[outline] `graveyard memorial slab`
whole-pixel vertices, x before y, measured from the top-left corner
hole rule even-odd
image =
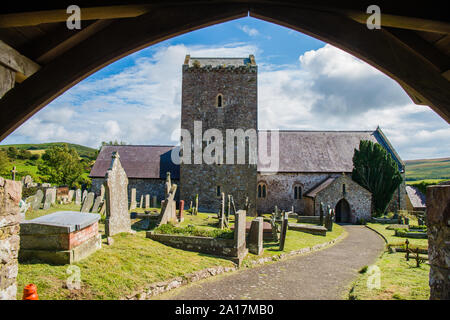
[[[258,217],[251,222],[251,225],[248,236],[248,246],[249,252],[257,255],[261,255],[263,252],[263,224],[264,222],[262,217]]]
[[[136,188],[132,188],[131,191],[131,197],[129,210],[131,210],[136,209],[137,205],[136,198]]]
[[[315,235],[326,236],[327,228],[323,227],[325,226],[317,225],[300,224],[296,223],[289,223],[288,226],[289,230],[291,230],[303,232]]]
[[[125,171],[120,162],[120,157],[117,152],[113,152],[111,164],[105,176],[105,198],[106,208],[105,231],[106,236],[111,236],[118,233],[127,232],[131,232],[131,221],[128,209],[128,179]]]
[[[48,263],[61,264],[71,264],[85,258],[97,250],[101,248],[101,236],[98,232],[98,222],[100,219],[100,215],[91,213],[87,213],[72,211],[60,211],[48,215],[42,216],[32,220],[23,221],[20,225],[20,246],[19,259],[22,261],[28,261],[34,259],[40,260]]]
[[[40,209],[44,196],[44,194],[42,190],[40,189],[38,189],[35,196],[35,200],[32,204],[32,209],[35,210],[36,210]]]
[[[79,189],[77,189],[75,193],[75,203],[76,205],[80,205],[81,203],[81,190]]]
[[[94,213],[98,213],[98,212],[100,208],[100,206],[102,202],[103,201],[101,196],[97,196],[95,199],[91,212]]]
[[[150,207],[150,196],[151,195],[147,194],[145,196],[145,209],[151,208]]]
[[[83,203],[80,211],[83,212],[90,212],[91,209],[94,203],[94,199],[95,195],[93,192],[89,192],[86,197]]]

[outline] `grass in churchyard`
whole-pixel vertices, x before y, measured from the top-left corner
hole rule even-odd
[[[145,223],[140,219],[133,219],[131,224],[136,234],[120,234],[113,236],[114,242],[113,246],[108,246],[103,238],[102,249],[97,251],[85,259],[74,264],[80,268],[81,276],[81,290],[70,290],[66,288],[66,281],[70,275],[66,272],[69,265],[61,266],[51,265],[37,261],[29,261],[19,264],[18,285],[17,299],[21,298],[23,287],[31,282],[37,285],[40,299],[120,299],[127,295],[140,290],[152,283],[166,280],[192,272],[214,266],[233,266],[232,261],[209,255],[172,248],[145,237],[146,230],[143,230]],[[332,232],[327,233],[326,237],[312,235],[300,232],[288,230],[284,252],[295,250],[330,241],[345,232],[341,226],[335,224]],[[185,220],[180,226],[194,225],[198,228],[215,229],[218,225],[217,214],[199,213],[196,217],[185,212]],[[80,205],[55,205],[47,210],[40,210],[27,212],[27,220],[57,211],[79,211]],[[277,255],[281,253],[278,249],[278,243],[264,242],[265,249],[264,256]],[[141,209],[137,208],[134,212],[159,211],[159,208]],[[99,230],[104,239],[104,224],[99,223]],[[260,258],[250,253],[244,262],[253,259]],[[235,217],[230,217],[232,225]],[[154,222],[150,227],[154,228]]]
[[[381,277],[381,288],[368,289],[367,282],[369,275],[361,270],[362,275],[354,282],[346,298],[350,299],[373,300],[403,299],[410,300],[416,300],[429,299],[430,288],[429,287],[429,272],[430,268],[428,264],[422,262],[419,268],[416,267],[416,261],[412,258],[413,254],[410,255],[410,260],[406,261],[405,252],[390,253],[386,250],[374,265],[380,267]],[[367,225],[385,236],[389,245],[399,245],[404,244],[407,238],[395,236],[395,231],[386,229],[390,224],[368,223]],[[428,239],[418,239],[408,238],[411,247],[428,248]]]
[[[73,203],[65,205],[59,204],[53,204],[49,209],[45,210],[40,209],[38,210],[32,210],[32,208],[28,209],[26,213],[26,220],[30,220],[35,218],[59,211],[80,211],[81,207],[81,205],[77,205]]]
[[[368,278],[373,276],[365,272],[352,284],[352,288],[348,294],[348,299],[365,300],[428,300],[430,292],[428,281],[430,268],[428,264],[422,263],[418,269],[416,266],[416,262],[413,258],[406,262],[405,253],[391,253],[385,252],[377,261],[375,265],[379,267],[381,276],[380,280],[380,288],[369,289],[367,284]]]

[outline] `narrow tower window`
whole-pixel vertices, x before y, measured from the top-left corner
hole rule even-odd
[[[294,199],[297,199],[298,200],[302,198],[302,190],[301,186],[294,186]]]
[[[257,197],[260,198],[266,198],[266,184],[262,182],[258,184],[257,189]]]
[[[222,106],[223,108],[223,96],[222,94],[218,94],[217,97],[216,101],[217,103],[217,107],[221,108]]]
[[[216,191],[216,195],[217,197],[221,197],[221,186],[217,186]]]

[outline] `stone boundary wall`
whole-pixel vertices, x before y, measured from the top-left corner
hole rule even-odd
[[[145,300],[160,294],[182,286],[214,276],[238,270],[238,266],[230,267],[217,266],[215,267],[205,269],[161,282],[154,283],[148,286],[148,288],[142,291],[134,293],[123,298],[122,300]],[[346,231],[343,234],[332,240],[325,243],[319,244],[312,247],[304,248],[297,250],[290,251],[289,253],[284,253],[251,261],[248,268],[273,261],[277,261],[298,255],[315,252],[343,240],[347,235]]]
[[[22,191],[22,185],[20,181],[6,180],[0,176],[0,300],[16,300],[17,286],[16,279],[18,271],[18,253],[20,245],[20,238],[19,234],[20,228],[20,224],[19,203],[21,199]]]

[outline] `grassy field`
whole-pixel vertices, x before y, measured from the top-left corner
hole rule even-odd
[[[429,179],[447,180],[450,179],[450,158],[441,158],[437,159],[432,159],[410,160],[405,160],[406,170],[406,181],[417,181]]]
[[[96,149],[76,144],[61,142],[57,142],[53,143],[30,144],[16,144],[4,145],[0,145],[0,148],[6,149],[11,146],[15,147],[20,150],[21,149],[28,150],[33,153],[43,153],[47,149],[53,146],[61,146],[67,144],[69,148],[74,148],[81,157],[88,157],[95,153]]]
[[[232,266],[232,262],[226,259],[200,253],[185,251],[166,246],[145,237],[145,224],[139,219],[134,219],[132,227],[136,232],[135,234],[119,234],[114,236],[114,244],[110,246],[106,245],[103,238],[102,248],[87,258],[76,264],[80,269],[82,285],[80,290],[68,290],[65,286],[66,279],[70,276],[66,273],[68,265],[62,266],[56,266],[36,261],[30,261],[19,264],[18,285],[18,299],[21,299],[21,289],[30,282],[37,285],[40,299],[118,299],[144,288],[148,284],[165,280],[199,270],[214,266]],[[334,230],[325,237],[312,235],[288,230],[284,252],[302,248],[329,241],[346,231],[336,224]],[[212,214],[201,213],[197,216],[185,215],[185,220],[182,225],[186,226],[192,224],[200,228],[214,228],[219,220]],[[35,212],[27,212],[27,220],[57,211],[68,210],[79,210],[80,206],[72,205],[57,205],[48,210],[39,210]],[[277,243],[265,243],[265,256],[280,254]],[[99,228],[104,237],[104,226],[101,222]],[[254,259],[257,257],[249,253],[247,259]],[[143,212],[143,209],[132,210]]]
[[[362,275],[352,284],[349,294],[346,298],[360,300],[394,300],[398,299],[403,300],[416,300],[429,299],[430,288],[428,283],[430,266],[428,264],[422,263],[420,267],[416,267],[416,262],[413,258],[406,262],[405,253],[389,253],[386,249],[375,264],[380,270],[381,279],[380,288],[369,289],[367,282],[370,275],[361,270]],[[400,245],[405,243],[406,238],[398,237],[395,236],[395,231],[385,229],[390,225],[386,224],[368,223],[367,225],[384,235],[390,245]],[[424,249],[428,247],[428,239],[416,239],[408,238],[411,247],[418,246]]]

